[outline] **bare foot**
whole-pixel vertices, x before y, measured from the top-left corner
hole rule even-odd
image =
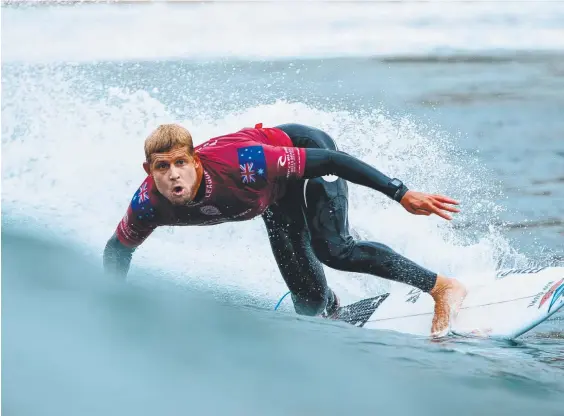
[[[455,318],[467,294],[467,291],[463,284],[456,280],[439,275],[433,289],[429,292],[435,302],[434,315],[432,323],[431,334],[434,337],[441,337],[446,335],[449,331],[451,320]]]

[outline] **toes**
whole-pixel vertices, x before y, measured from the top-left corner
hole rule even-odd
[[[432,332],[431,335],[434,338],[442,338],[447,336],[449,332],[449,328],[448,327],[444,329],[439,331]]]

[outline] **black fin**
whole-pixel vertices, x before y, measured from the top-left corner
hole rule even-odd
[[[340,320],[358,327],[362,327],[386,298],[391,294],[385,293],[375,297],[364,299],[355,303],[341,307],[337,311],[334,319]]]

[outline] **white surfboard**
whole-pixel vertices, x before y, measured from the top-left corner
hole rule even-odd
[[[456,318],[451,325],[451,332],[455,335],[513,339],[532,329],[558,311],[564,304],[564,267],[547,267],[534,269],[509,270],[498,273],[498,279],[489,283],[478,286],[467,286],[468,293]],[[434,309],[434,302],[430,295],[407,285],[401,285],[402,289],[357,302],[340,308],[337,314],[337,319],[368,329],[384,329],[419,335],[430,335],[431,326]]]
[[[452,335],[512,339],[517,338],[546,320],[564,306],[564,267],[542,267],[526,269],[512,269],[498,272],[496,279],[485,284],[467,287],[468,293],[456,318],[451,324]],[[429,336],[434,312],[434,302],[430,295],[418,289],[402,284],[397,284],[402,288],[341,307],[337,312],[336,319],[367,329],[385,329],[417,335]]]

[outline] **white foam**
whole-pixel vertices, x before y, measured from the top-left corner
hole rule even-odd
[[[158,123],[174,121],[161,102],[142,91],[132,92],[110,89],[101,100],[89,102],[73,93],[65,81],[48,71],[42,75],[14,77],[3,99],[2,142],[2,200],[4,212],[21,221],[37,220],[50,230],[79,242],[87,250],[100,257],[107,239],[114,230],[132,196],[144,177],[142,167],[144,138]],[[413,188],[425,191],[442,192],[446,184],[451,184],[466,211],[481,213],[485,222],[492,220],[491,197],[476,189],[482,189],[484,169],[471,160],[457,155],[446,136],[407,119],[395,119],[380,111],[361,114],[322,111],[299,103],[277,103],[247,108],[219,119],[211,119],[205,114],[195,114],[194,119],[181,121],[192,132],[196,142],[261,121],[267,125],[294,120],[323,128],[337,139],[341,149],[358,156],[390,175],[400,177]],[[161,271],[164,277],[204,285],[237,288],[274,300],[286,290],[273,259],[261,218],[246,222],[207,227],[161,228],[136,252],[133,267],[148,267]],[[500,258],[510,259],[518,264],[527,260],[513,252],[504,238],[493,228],[488,232],[456,231],[446,222],[437,218],[411,216],[399,206],[376,192],[351,184],[351,222],[362,236],[382,242],[428,267],[450,275],[476,276],[486,271],[493,271]],[[328,279],[346,301],[382,291],[387,284],[378,278],[339,273],[327,268]]]
[[[115,5],[93,4],[77,6],[22,8],[2,8],[2,61],[77,61],[183,58],[200,59],[223,58],[274,59],[296,57],[364,56],[447,54],[455,52],[473,53],[486,51],[545,50],[564,50],[564,2],[474,2],[337,2],[333,3],[303,2],[224,2],[177,4],[129,4]]]

